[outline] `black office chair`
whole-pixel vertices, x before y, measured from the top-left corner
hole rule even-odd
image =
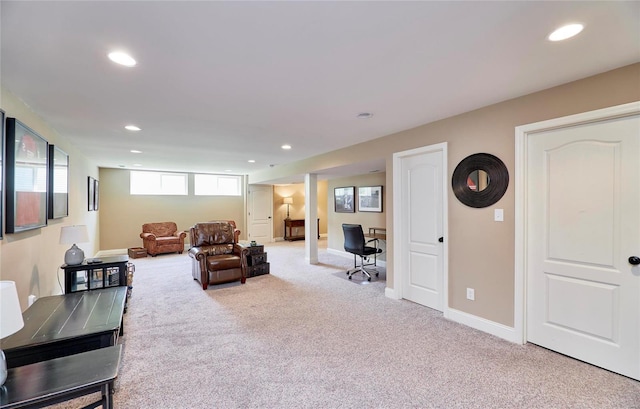
[[[361,225],[357,224],[342,224],[344,236],[344,247],[345,251],[354,254],[354,268],[347,271],[348,278],[351,279],[354,274],[361,272],[371,281],[371,274],[365,270],[365,266],[376,266],[377,260],[377,254],[382,253],[382,249],[378,248],[378,239],[373,239],[365,241],[363,230]],[[373,263],[366,263],[372,255],[374,259]],[[375,247],[368,246],[366,245],[373,242],[375,243]],[[357,264],[357,256],[360,257],[360,265]],[[379,276],[378,271],[374,275]]]

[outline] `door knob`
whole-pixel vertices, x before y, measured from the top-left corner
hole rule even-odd
[[[629,256],[628,262],[633,265],[640,265],[640,257],[635,256],[631,256],[630,258]]]
[[[441,237],[437,240],[441,243],[445,240],[443,239],[445,238]]]

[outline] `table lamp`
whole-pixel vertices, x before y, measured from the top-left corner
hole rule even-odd
[[[21,329],[24,324],[15,282],[11,281],[0,281],[0,339],[13,334]],[[7,377],[7,367],[4,353],[0,348],[0,386],[4,385]]]
[[[289,212],[289,207],[292,203],[293,205],[293,198],[291,197],[285,197],[283,203],[287,205],[287,215],[286,220],[288,220],[290,219]]]
[[[71,226],[65,226],[61,228],[60,239],[60,244],[72,244],[72,247],[67,250],[65,254],[65,264],[70,265],[76,265],[81,264],[84,260],[84,254],[83,250],[77,247],[75,243],[81,243],[88,242],[89,240],[87,229],[85,225],[73,225]]]

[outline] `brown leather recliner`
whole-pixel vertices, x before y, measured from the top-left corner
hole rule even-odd
[[[207,289],[209,284],[214,285],[239,280],[244,284],[246,280],[246,274],[247,266],[246,257],[248,249],[238,244],[240,232],[237,228],[234,221],[212,221],[195,224],[190,230],[191,247],[188,254],[192,259],[192,271],[193,279],[201,283],[203,290]]]
[[[184,241],[186,237],[186,232],[182,231],[178,231],[177,226],[175,222],[161,222],[157,223],[148,223],[142,225],[142,232],[140,236],[143,240],[143,245],[149,255],[155,256],[158,254],[177,252],[180,254],[184,251]]]

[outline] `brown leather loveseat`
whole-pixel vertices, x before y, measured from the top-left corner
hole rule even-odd
[[[234,221],[220,221],[196,223],[190,230],[190,237],[191,247],[188,254],[192,259],[192,271],[193,279],[199,281],[205,291],[209,284],[214,285],[239,280],[244,284],[246,280],[246,254],[249,250],[237,243],[241,231],[237,229]]]
[[[161,222],[157,223],[148,223],[142,225],[142,232],[140,236],[143,240],[143,245],[149,255],[155,256],[158,254],[177,252],[180,254],[184,251],[184,241],[186,237],[186,232],[182,231],[178,231],[176,223],[172,222]]]

